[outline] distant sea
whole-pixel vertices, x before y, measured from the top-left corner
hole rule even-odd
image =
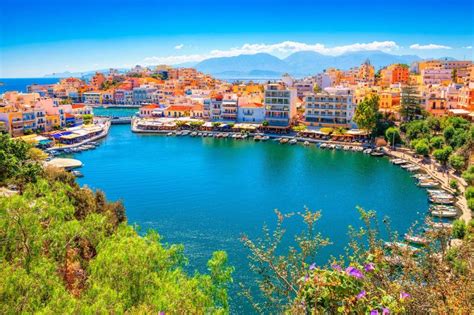
[[[59,82],[60,78],[0,78],[1,85],[0,86],[0,95],[7,91],[12,91],[27,92],[27,86],[34,84],[53,84]]]

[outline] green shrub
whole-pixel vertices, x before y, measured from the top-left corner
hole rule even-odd
[[[465,195],[467,199],[474,198],[474,186],[470,186],[466,189],[465,194]]]
[[[465,167],[465,161],[463,156],[455,154],[454,154],[449,157],[449,165],[454,169],[459,172],[461,170]]]
[[[452,237],[455,238],[459,239],[463,239],[466,234],[466,225],[464,221],[465,220],[455,220],[453,223],[452,233]]]

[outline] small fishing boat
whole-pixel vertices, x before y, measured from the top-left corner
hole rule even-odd
[[[428,239],[425,238],[420,236],[416,236],[408,234],[405,234],[404,239],[409,242],[415,244],[424,245],[428,244]]]
[[[413,246],[411,246],[405,243],[399,242],[385,242],[384,245],[384,247],[391,249],[398,249],[407,250],[412,252],[416,252],[420,250],[419,249]]]
[[[430,211],[448,211],[457,212],[457,208],[453,206],[443,205],[434,205],[430,206]]]
[[[255,135],[253,139],[255,140],[253,141],[260,141],[262,137],[259,135]]]
[[[189,135],[193,137],[197,136],[197,132],[193,132]]]
[[[170,132],[166,135],[171,136],[174,134],[171,132]]]
[[[432,229],[447,229],[452,228],[452,223],[442,222],[433,222],[429,224],[434,228]]]
[[[298,144],[297,143],[297,139],[293,139],[295,138],[292,139],[287,142],[292,145]]]
[[[406,169],[411,172],[415,172],[421,169],[419,168],[421,167],[414,165],[416,166],[413,166]]]
[[[418,184],[419,187],[426,188],[430,188],[437,187],[439,186],[439,182],[438,184],[437,182],[428,180],[429,181],[420,181]]]
[[[391,162],[392,163],[396,165],[401,165],[407,163],[407,161],[402,159],[397,158],[395,159],[390,160]]]
[[[365,154],[371,154],[372,153],[372,149],[368,148],[369,149],[364,149],[363,152]]]
[[[321,143],[319,146],[319,148],[325,149],[325,147],[326,149],[328,145],[325,143]]]
[[[457,216],[457,212],[449,211],[441,211],[433,210],[435,211],[431,211],[431,215],[435,217],[446,218],[453,218]]]
[[[310,146],[310,142],[306,141],[304,141],[303,145],[306,146]]]
[[[268,136],[263,136],[261,139],[261,141],[266,141],[270,139],[270,137]]]
[[[84,176],[80,171],[76,170],[72,170],[71,173],[72,174],[76,177],[82,177]]]
[[[282,138],[279,140],[280,144],[284,144],[288,143],[289,139],[287,138]]]
[[[371,156],[376,157],[381,157],[385,155],[383,152],[379,151],[374,151],[370,153]]]
[[[437,204],[448,205],[452,205],[454,203],[454,199],[442,198],[431,197],[430,199],[429,197],[430,202]]]

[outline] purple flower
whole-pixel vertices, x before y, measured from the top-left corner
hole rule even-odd
[[[309,270],[315,270],[316,268],[316,264],[314,263],[310,265]]]
[[[342,270],[341,266],[337,264],[333,264],[332,267],[333,269],[338,271],[342,271]]]
[[[309,279],[309,276],[307,275],[305,275],[304,280],[306,283]]]
[[[379,313],[380,312],[376,309],[372,310],[371,309],[370,315],[378,315]]]
[[[411,297],[411,295],[405,292],[401,292],[400,295],[400,299],[406,299]]]
[[[366,296],[366,292],[367,291],[363,290],[355,297],[359,300],[365,297]]]
[[[366,272],[370,272],[375,270],[375,265],[373,263],[369,263],[364,265],[364,269]]]
[[[164,311],[160,311],[159,314],[160,315],[165,315],[165,312]]]
[[[386,315],[390,314],[390,310],[387,308],[383,308],[382,310],[382,314],[385,315]]]
[[[363,278],[363,275],[361,271],[354,267],[349,267],[346,269],[346,273],[351,276],[356,278],[359,279]]]

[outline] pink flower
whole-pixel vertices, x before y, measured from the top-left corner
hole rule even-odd
[[[370,315],[378,315],[379,313],[380,312],[376,309],[372,310],[371,309]]]
[[[351,276],[356,278],[359,279],[363,278],[363,275],[361,271],[354,267],[349,267],[346,269],[346,273]]]
[[[365,297],[366,296],[366,292],[367,291],[363,290],[355,297],[359,300]]]
[[[314,263],[310,265],[309,270],[315,270],[316,268],[316,264]]]
[[[390,314],[390,310],[387,308],[383,308],[382,310],[382,314],[385,315],[386,315]]]
[[[401,292],[400,295],[400,299],[406,299],[411,297],[411,295],[405,292]]]
[[[375,270],[375,265],[373,263],[369,263],[364,265],[364,269],[366,272],[370,272]]]
[[[333,264],[332,267],[333,269],[338,271],[342,271],[342,270],[341,266],[337,264]]]

